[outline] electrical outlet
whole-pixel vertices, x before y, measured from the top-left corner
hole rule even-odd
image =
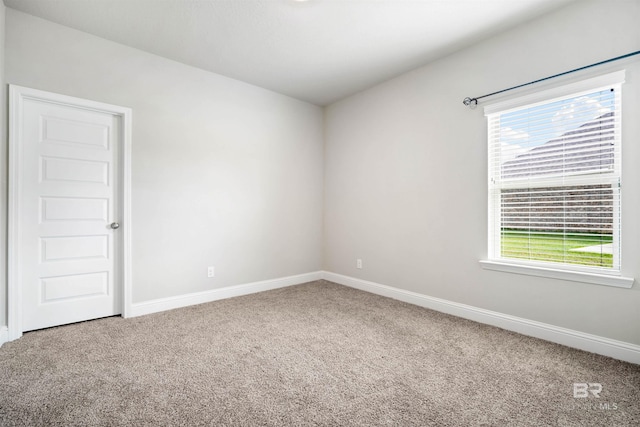
[[[363,268],[363,264],[362,259],[357,259],[356,266],[358,269],[362,269]]]
[[[213,266],[209,266],[207,272],[207,277],[210,278],[214,277],[215,275],[215,267]]]

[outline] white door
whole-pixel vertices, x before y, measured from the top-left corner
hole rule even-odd
[[[118,162],[122,138],[122,116],[82,106],[31,97],[24,97],[20,108],[16,111],[18,127],[21,167],[16,177],[19,183],[18,200],[19,209],[18,270],[16,277],[22,296],[22,330],[26,331],[119,314],[121,313],[121,283],[118,266],[121,244],[118,234],[122,207],[119,201],[120,185]]]

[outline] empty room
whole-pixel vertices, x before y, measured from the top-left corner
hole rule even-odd
[[[640,426],[640,5],[640,0],[0,0],[0,426]]]

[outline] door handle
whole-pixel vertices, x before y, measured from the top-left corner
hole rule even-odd
[[[116,222],[114,222],[110,224],[110,228],[116,230],[114,229],[118,229],[120,226],[120,224]]]

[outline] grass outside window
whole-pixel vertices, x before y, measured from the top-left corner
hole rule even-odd
[[[575,233],[569,234],[537,232],[523,232],[519,230],[503,229],[501,239],[501,255],[505,258],[514,258],[538,261],[575,264],[589,266],[611,268],[613,264],[613,255],[605,250],[602,245],[611,244],[613,240],[611,235],[584,233]],[[597,246],[602,246],[599,252]]]

